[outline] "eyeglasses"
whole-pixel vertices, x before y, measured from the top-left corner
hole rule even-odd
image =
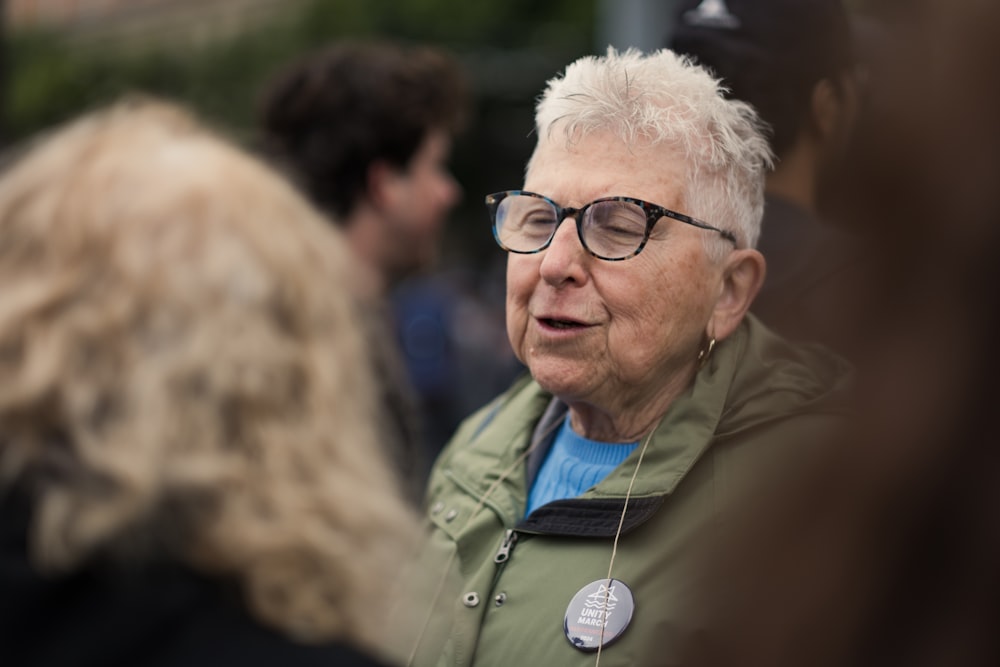
[[[488,195],[485,201],[491,218],[494,237],[501,248],[510,252],[528,254],[540,252],[549,246],[560,223],[568,217],[574,218],[581,244],[592,255],[602,260],[619,261],[634,257],[642,251],[655,224],[663,217],[668,217],[693,226],[716,232],[736,246],[737,240],[733,234],[690,217],[639,199],[621,196],[600,198],[579,208],[563,207],[543,195],[521,190],[511,190]]]

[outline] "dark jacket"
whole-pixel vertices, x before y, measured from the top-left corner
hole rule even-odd
[[[0,663],[7,667],[213,667],[232,665],[242,667],[376,667],[380,664],[347,645],[306,646],[293,641],[254,620],[241,605],[235,590],[217,579],[209,578],[182,566],[166,562],[127,566],[93,562],[66,575],[44,576],[30,565],[26,550],[30,508],[26,494],[8,491],[0,493]]]
[[[751,311],[769,327],[790,340],[821,343],[842,355],[851,355],[858,342],[856,328],[849,314],[856,311],[868,290],[866,273],[869,269],[869,255],[860,240],[844,230],[823,222],[810,212],[794,203],[769,194],[766,198],[761,237],[757,247],[767,260],[767,275],[763,286],[752,305]]]

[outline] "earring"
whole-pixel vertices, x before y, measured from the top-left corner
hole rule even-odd
[[[697,358],[699,363],[699,369],[703,367],[707,362],[713,350],[717,340],[714,337],[709,339],[707,347],[700,350]]]

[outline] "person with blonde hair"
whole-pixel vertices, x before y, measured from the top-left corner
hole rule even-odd
[[[485,201],[495,239],[507,254],[507,337],[530,374],[464,422],[437,461],[429,483],[426,517],[430,528],[421,560],[433,573],[421,599],[422,620],[396,650],[413,665],[649,666],[707,663],[690,650],[719,641],[700,606],[706,587],[697,568],[739,507],[781,477],[811,463],[807,454],[845,419],[839,402],[852,377],[848,365],[823,347],[797,347],[773,333],[748,312],[765,276],[765,259],[755,248],[762,216],[764,175],[772,156],[758,119],[749,104],[726,99],[708,72],[668,50],[647,54],[609,49],[605,55],[580,58],[549,82],[536,107],[536,147],[527,165],[523,187],[488,194]]]
[[[373,665],[387,583],[412,541],[412,518],[376,435],[374,383],[363,337],[353,322],[364,291],[344,239],[281,177],[168,102],[133,98],[83,117],[52,133],[11,166],[0,182],[0,522],[0,654],[7,665]]]

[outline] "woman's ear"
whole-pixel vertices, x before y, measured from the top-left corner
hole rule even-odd
[[[766,272],[766,261],[759,251],[752,249],[740,249],[730,253],[724,261],[721,289],[709,325],[710,334],[718,340],[723,340],[733,333],[743,319],[763,284]]]

